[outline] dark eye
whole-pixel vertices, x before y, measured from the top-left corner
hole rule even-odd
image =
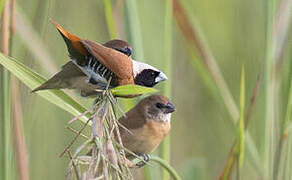
[[[156,75],[155,72],[151,72],[151,76],[154,77]]]
[[[132,49],[127,47],[126,49],[125,47],[125,54],[129,56],[131,56],[132,52]]]
[[[160,109],[163,108],[164,105],[160,103],[156,103],[156,107]]]
[[[120,48],[113,48],[116,50],[128,56],[131,56],[132,52],[132,49],[128,47],[122,49]]]

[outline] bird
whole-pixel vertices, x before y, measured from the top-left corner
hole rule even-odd
[[[61,67],[63,68],[52,77],[41,85],[33,90],[32,92],[49,89],[76,89],[81,91],[81,96],[88,96],[97,94],[96,89],[105,89],[111,77],[111,80],[109,84],[111,88],[121,85],[133,84],[148,87],[152,87],[161,82],[167,80],[167,76],[163,72],[148,64],[131,59],[132,51],[131,46],[125,41],[118,39],[110,40],[104,44],[100,44],[89,40],[82,39],[74,35],[62,28],[59,24],[52,20],[50,21],[57,29],[63,38],[67,47],[70,59],[70,61]]]
[[[168,134],[171,128],[171,123],[170,125],[171,117],[171,113],[176,110],[175,106],[171,103],[167,97],[160,95],[152,95],[143,99],[134,107],[130,110],[123,116],[119,120],[119,122],[122,126],[119,127],[120,135],[123,145],[127,149],[131,151],[137,155],[143,157],[144,160],[135,165],[141,167],[146,163],[144,162],[149,160],[149,154],[153,152]],[[126,154],[127,159],[132,159],[135,157],[131,154]]]

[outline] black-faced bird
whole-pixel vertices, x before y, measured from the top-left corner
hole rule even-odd
[[[161,71],[146,63],[136,61],[131,58],[132,49],[128,43],[122,40],[112,40],[104,44],[103,45],[89,40],[82,39],[70,33],[64,29],[58,24],[52,20],[52,24],[55,26],[62,36],[66,44],[69,53],[70,61],[64,65],[63,65],[61,70],[43,84],[32,91],[33,92],[48,89],[76,89],[81,90],[81,96],[87,96],[95,94],[97,89],[105,89],[108,82],[111,77],[110,87],[115,87],[121,85],[134,84],[149,87],[153,87],[158,83],[167,79],[167,76]]]

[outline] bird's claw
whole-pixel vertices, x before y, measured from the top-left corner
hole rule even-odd
[[[138,154],[139,157],[140,155],[143,159],[143,160],[137,163],[136,164],[137,167],[140,168],[144,166],[150,159],[150,155],[148,154]]]

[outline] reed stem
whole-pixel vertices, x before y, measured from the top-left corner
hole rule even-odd
[[[4,135],[3,162],[4,171],[3,174],[4,179],[13,179],[14,175],[13,168],[13,154],[12,139],[11,135],[12,135],[11,129],[12,131],[11,116],[11,93],[10,80],[10,76],[9,72],[5,69],[3,69],[3,82],[2,80],[3,93],[2,98],[3,96],[3,120],[4,124],[2,130]],[[1,33],[0,37],[1,37],[0,43],[1,51],[4,54],[8,56],[11,53],[9,52],[10,48],[10,1],[6,1],[2,12],[2,16]]]
[[[165,60],[163,71],[167,74],[169,78],[167,82],[165,84],[163,90],[164,95],[169,98],[171,98],[171,75],[172,69],[171,71],[172,65],[172,0],[166,0],[165,2],[166,6],[165,7],[164,28],[164,62]],[[170,134],[169,136],[165,138],[160,147],[161,147],[160,154],[161,154],[161,158],[167,161],[168,162],[170,162],[170,153],[171,139]],[[164,180],[168,180],[169,178],[169,174],[164,170],[162,170],[161,179]]]

